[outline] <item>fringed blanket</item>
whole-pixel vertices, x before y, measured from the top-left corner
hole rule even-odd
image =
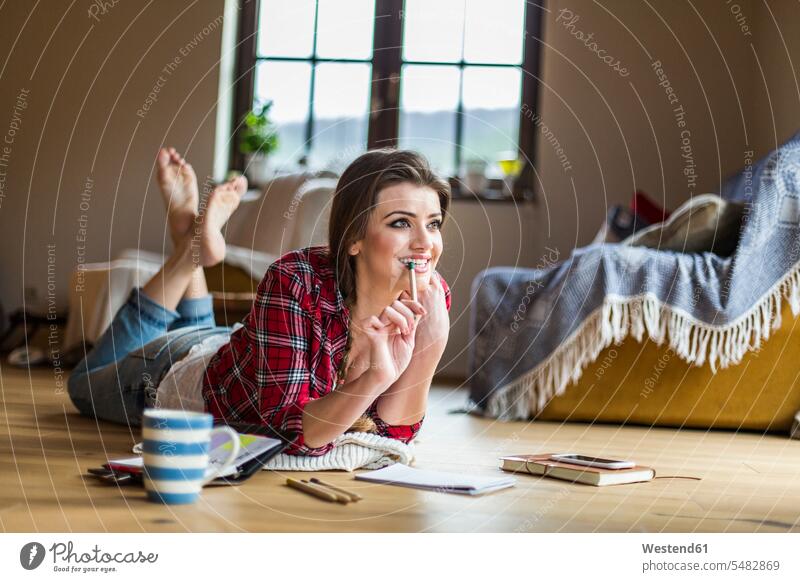
[[[631,335],[640,341],[646,336],[660,345],[667,344],[684,360],[697,366],[708,365],[714,370],[739,363],[746,352],[757,349],[781,323],[781,302],[788,299],[795,317],[800,308],[800,133],[779,149],[729,182],[721,194],[725,200],[743,203],[742,217],[731,257],[710,253],[686,253],[618,244],[599,244],[576,250],[567,261],[541,269],[492,268],[481,273],[472,284],[474,300],[471,323],[470,379],[472,407],[488,416],[506,419],[526,419],[540,410],[553,397],[580,378],[585,367],[596,359],[603,349]]]

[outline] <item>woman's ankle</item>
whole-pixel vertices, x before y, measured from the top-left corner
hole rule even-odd
[[[180,239],[175,243],[174,250],[165,263],[165,267],[168,267],[173,270],[178,269],[194,273],[194,269],[200,269],[199,247],[194,242],[191,235],[186,235]]]
[[[182,299],[201,299],[209,296],[209,292],[203,268],[201,267],[196,267],[192,273],[191,279]]]

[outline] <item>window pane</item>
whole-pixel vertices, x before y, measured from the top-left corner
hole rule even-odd
[[[464,111],[462,160],[467,161],[473,158],[481,158],[491,164],[496,161],[500,152],[517,149],[521,91],[521,71],[515,67],[465,67],[463,74],[463,107]]]
[[[402,69],[399,139],[399,147],[414,149],[426,155],[434,168],[445,175],[452,175],[454,171],[456,116],[459,87],[459,68],[454,66],[418,65],[405,65]]]
[[[366,149],[368,113],[371,77],[371,66],[365,63],[320,63],[316,70],[314,104],[314,131],[309,159],[309,165],[316,168],[326,167],[340,171],[350,161]]]
[[[463,40],[464,12],[464,0],[406,0],[404,8],[404,28],[403,59],[412,61],[457,62],[461,60]]]
[[[261,0],[260,4],[258,30],[258,55],[265,56],[311,57],[313,44],[315,0]]]
[[[464,59],[468,62],[506,64],[518,64],[522,62],[522,52],[524,33],[524,0],[469,0],[466,4],[466,11],[464,45]]]
[[[309,101],[311,67],[309,63],[299,62],[263,61],[257,64],[255,102],[273,101],[273,106],[270,112],[271,119],[278,125],[279,145],[273,156],[276,166],[295,162],[304,154],[305,132]]]
[[[374,26],[374,16],[375,0],[320,0],[318,12],[317,37],[317,56],[325,58],[370,59],[372,54],[372,42]]]

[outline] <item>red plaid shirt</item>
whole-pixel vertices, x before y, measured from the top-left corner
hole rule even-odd
[[[342,362],[349,335],[349,313],[339,289],[327,246],[315,246],[287,253],[270,266],[259,286],[253,306],[242,327],[232,334],[230,342],[222,347],[211,360],[204,376],[203,395],[207,411],[225,421],[264,424],[298,435],[287,452],[291,454],[321,455],[333,448],[331,443],[315,449],[304,444],[302,420],[304,407],[310,401],[327,395],[335,388],[338,370]],[[379,419],[374,401],[366,412],[376,423],[380,435],[408,442],[415,438],[422,421],[411,425],[390,425]],[[439,274],[445,291],[447,310],[451,303],[449,287]]]

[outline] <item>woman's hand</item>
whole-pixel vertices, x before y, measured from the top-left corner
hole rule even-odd
[[[425,290],[420,292],[418,296],[419,301],[427,312],[418,323],[415,341],[414,354],[425,353],[438,358],[444,351],[449,337],[450,323],[444,289],[437,273],[434,271],[431,278],[431,283]],[[400,299],[410,299],[409,293],[405,291],[401,294]]]
[[[374,316],[357,323],[352,330],[353,336],[350,359],[351,367],[347,370],[345,383],[350,382],[369,370],[388,387],[405,371],[411,360],[414,350],[417,322],[415,315],[422,316],[427,312],[422,305],[409,299],[395,301],[384,309],[380,316]]]

